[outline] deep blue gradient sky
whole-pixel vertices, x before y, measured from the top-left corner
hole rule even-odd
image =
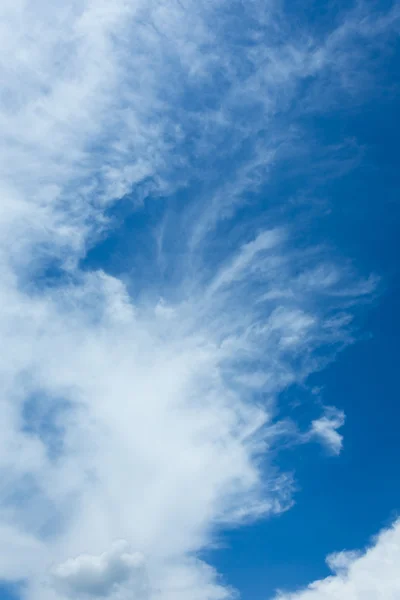
[[[398,374],[400,322],[400,273],[399,269],[400,243],[400,175],[397,149],[400,130],[397,77],[400,63],[400,47],[394,43],[369,97],[349,107],[335,106],[329,115],[303,116],[300,122],[322,154],[304,156],[300,170],[287,163],[272,175],[272,179],[224,229],[235,230],[244,218],[263,219],[272,208],[277,210],[292,197],[299,200],[290,209],[298,220],[299,229],[309,244],[328,244],[336,254],[352,261],[361,273],[375,272],[381,277],[377,297],[359,310],[357,321],[359,341],[341,354],[326,369],[309,377],[306,388],[293,386],[282,395],[288,407],[293,400],[302,400],[295,414],[298,421],[309,418],[314,400],[311,389],[320,388],[319,396],[324,404],[338,406],[346,412],[345,441],[341,456],[329,457],[314,445],[280,451],[275,458],[280,467],[294,470],[297,486],[294,507],[283,515],[220,535],[222,548],[206,555],[229,582],[239,589],[245,599],[259,600],[269,597],[277,589],[295,589],[330,574],[323,557],[334,551],[365,547],[371,535],[393,520],[400,509],[400,475],[398,465],[400,454],[399,418],[400,414]],[[152,240],[147,240],[148,228],[155,226],[164,215],[165,207],[158,204],[129,214],[129,208],[117,207],[111,217],[123,220],[111,235],[90,251],[84,262],[85,269],[102,268],[113,274],[129,273],[134,281],[155,262]],[[166,273],[162,292],[173,294],[174,277],[180,277],[173,270]],[[177,213],[187,201],[187,195],[182,193],[168,200]],[[314,8],[311,19],[324,30],[323,8]],[[338,146],[338,154],[325,158],[323,148]],[[132,254],[137,252],[140,260],[132,261]],[[180,245],[174,237],[166,243]],[[340,148],[345,139],[349,149]],[[160,273],[150,274],[159,280]]]
[[[330,212],[313,221],[308,234],[312,240],[328,241],[343,255],[349,257],[364,271],[372,270],[382,276],[379,298],[361,312],[359,325],[363,340],[343,352],[327,369],[310,377],[309,386],[322,387],[323,402],[344,408],[347,417],[344,429],[345,441],[341,456],[328,459],[312,447],[290,450],[290,457],[279,455],[278,460],[294,465],[299,486],[294,508],[279,517],[223,536],[226,550],[216,552],[213,561],[232,583],[242,590],[246,598],[261,599],[277,588],[295,589],[330,573],[322,558],[334,551],[363,547],[369,540],[372,531],[377,531],[395,518],[400,512],[399,429],[400,413],[399,392],[400,274],[399,267],[400,245],[400,175],[397,149],[400,130],[398,94],[399,52],[395,48],[380,77],[390,88],[385,94],[376,93],[372,101],[356,111],[345,111],[312,120],[317,137],[330,145],[344,138],[354,139],[362,150],[362,155],[357,165],[344,175],[322,183],[316,194],[327,200]],[[305,392],[294,388],[287,391],[288,398]]]
[[[4,138],[0,179],[4,208],[0,221],[0,332],[5,350],[1,365],[3,404],[0,437],[0,600],[232,600],[237,590],[243,600],[283,600],[365,600],[395,600],[400,590],[397,562],[400,558],[400,412],[398,375],[400,323],[400,202],[399,134],[400,6],[392,2],[274,2],[116,1],[115,5],[90,3],[18,8],[5,0],[4,53],[11,61],[0,65],[2,81],[7,82],[0,106]],[[329,554],[356,551],[326,560]]]

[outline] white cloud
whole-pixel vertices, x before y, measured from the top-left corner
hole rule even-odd
[[[127,587],[131,595],[136,598],[143,598],[147,596],[147,590],[146,577],[144,569],[144,557],[140,554],[131,552],[128,544],[122,540],[113,544],[110,550],[98,556],[88,555],[82,555],[74,559],[70,559],[65,562],[54,567],[52,571],[52,582],[55,588],[63,594],[74,598],[87,597],[106,597],[118,595],[123,587]]]
[[[241,523],[247,519],[284,510],[291,505],[292,482],[268,467],[268,445],[293,433],[284,423],[277,427],[270,413],[275,395],[291,382],[301,380],[314,365],[312,348],[343,337],[338,327],[320,338],[324,315],[307,315],[307,288],[285,307],[277,305],[268,313],[257,315],[254,271],[266,285],[275,274],[261,268],[275,247],[254,256],[251,263],[241,269],[240,279],[230,276],[227,286],[216,288],[214,293],[190,297],[160,311],[160,302],[133,305],[122,282],[99,272],[80,276],[78,281],[30,294],[13,286],[1,287],[3,311],[0,321],[1,336],[9,351],[2,361],[1,379],[6,403],[2,423],[2,503],[10,537],[24,535],[38,545],[37,560],[30,567],[28,598],[44,600],[42,583],[52,563],[65,564],[69,558],[85,554],[98,556],[118,538],[126,539],[131,547],[149,557],[146,567],[151,586],[160,579],[166,565],[175,564],[176,578],[187,574],[186,560],[210,542],[219,524]],[[222,598],[230,594],[200,562],[190,563],[190,580],[204,586],[190,591],[189,598]],[[8,546],[7,560],[0,561],[0,578],[26,578],[26,565],[19,560],[19,541]],[[278,281],[290,284],[292,266],[283,260]],[[255,385],[266,394],[266,407],[250,402]],[[39,413],[27,423],[25,408],[30,398]],[[251,378],[253,360],[263,367],[266,378]],[[40,431],[42,419],[58,440],[58,449],[55,453],[51,436]],[[331,436],[336,423],[328,421],[323,435]],[[170,586],[182,587],[182,599],[187,593],[186,584],[177,581]],[[148,597],[175,598],[174,591]],[[240,258],[248,246],[236,252]],[[278,248],[284,258],[285,246]],[[263,454],[263,470],[258,464]]]
[[[47,589],[58,592],[63,597],[70,597],[79,599],[102,598],[118,599],[131,598],[138,600],[183,600],[188,597],[198,600],[205,598],[212,600],[224,600],[231,596],[231,590],[219,584],[216,572],[203,562],[193,559],[182,560],[178,563],[172,561],[157,565],[147,560],[141,553],[133,552],[125,540],[114,543],[108,551],[98,555],[82,555],[55,566],[47,583]]]
[[[337,430],[343,426],[345,422],[345,416],[343,411],[341,411],[334,407],[325,407],[324,415],[318,419],[312,421],[310,430],[306,436],[307,440],[314,438],[319,439],[333,455],[338,455],[342,449],[343,437]]]
[[[226,247],[210,259],[206,235],[239,207],[245,193],[259,189],[286,141],[293,138],[274,116],[290,104],[298,79],[323,72],[333,41],[320,58],[314,45],[291,40],[283,49],[279,37],[288,34],[274,4],[253,2],[242,7],[254,14],[247,33],[255,44],[240,44],[235,54],[223,34],[231,3],[116,1],[58,2],[6,0],[1,3],[0,60],[1,93],[0,190],[0,334],[4,349],[0,365],[2,408],[0,438],[0,579],[26,581],[27,600],[54,600],[58,595],[131,597],[132,587],[139,597],[163,600],[217,600],[234,595],[212,568],[193,557],[212,542],[219,526],[285,510],[291,503],[292,481],[269,466],[268,445],[288,433],[285,423],[275,423],[276,398],[284,388],[322,366],[314,351],[346,344],[351,316],[347,303],[374,286],[347,287],[354,274],[332,265],[332,275],[321,269],[319,252],[293,252],[289,228],[260,224],[227,240]],[[79,260],[108,226],[106,207],[130,191],[137,207],[150,189],[166,196],[192,179],[204,182],[203,195],[190,199],[182,217],[174,213],[168,234],[183,241],[180,251],[168,257],[179,276],[170,298],[162,298],[163,286],[151,278],[144,266],[142,297],[134,302],[122,280],[102,272],[80,271]],[[337,449],[339,413],[312,423],[312,432]],[[236,170],[237,154],[266,127],[270,127],[268,148],[259,140]],[[54,286],[42,285],[42,269],[60,260],[61,276]],[[216,91],[209,104],[195,111],[184,103],[212,87]],[[226,181],[220,182],[218,156],[234,159]],[[255,388],[264,392],[266,405],[252,402]],[[260,26],[271,32],[271,46],[260,36]],[[243,116],[243,106],[255,121]]]
[[[390,528],[381,532],[373,542],[370,548],[363,552],[341,552],[327,557],[327,564],[334,573],[327,578],[311,583],[306,589],[293,593],[279,593],[275,600],[396,600],[400,595],[400,577],[399,573],[400,555],[400,522],[396,521]]]

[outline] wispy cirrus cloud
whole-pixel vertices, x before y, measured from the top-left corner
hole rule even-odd
[[[3,2],[1,124],[2,128],[0,190],[2,196],[0,261],[1,335],[6,352],[0,366],[4,401],[0,440],[1,493],[0,498],[0,579],[26,582],[24,594],[29,600],[59,597],[128,597],[134,589],[140,599],[226,599],[234,594],[210,567],[194,557],[212,542],[219,527],[286,510],[292,502],[292,480],[274,466],[268,449],[294,430],[279,419],[277,397],[288,385],[303,381],[353,339],[351,324],[354,305],[377,288],[375,278],[361,279],[320,248],[296,244],[296,227],[274,212],[234,224],[231,217],[259,193],[271,171],[307,141],[298,135],[296,99],[306,98],[305,111],[314,107],[313,97],[334,65],[338,75],[331,84],[347,90],[347,46],[357,43],[361,63],[362,45],[355,40],[353,23],[360,22],[363,39],[374,40],[397,27],[396,9],[367,22],[361,7],[323,40],[290,28],[281,5],[257,3],[133,2],[62,4]],[[111,232],[110,207],[123,198],[135,209],[162,202],[162,217],[144,233],[157,258],[149,258],[137,243],[127,260],[141,266],[140,277],[119,276],[80,262],[101,237]],[[311,431],[337,449],[340,445],[337,420],[323,416],[311,423]],[[312,86],[304,96],[299,87],[311,78]],[[180,204],[176,198],[185,191],[188,198]],[[327,97],[317,109],[330,105]]]
[[[342,448],[343,436],[337,431],[344,425],[345,419],[344,412],[331,407],[326,407],[324,415],[318,419],[312,421],[309,433],[305,437],[309,439],[315,438],[321,440],[332,454],[339,454]]]

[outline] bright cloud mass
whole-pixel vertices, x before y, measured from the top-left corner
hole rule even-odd
[[[0,312],[2,397],[0,428],[0,599],[50,600],[103,598],[113,600],[214,600],[248,598],[208,556],[224,552],[223,533],[285,518],[308,485],[297,476],[297,459],[305,453],[320,457],[322,468],[330,469],[346,450],[347,407],[339,397],[332,402],[310,381],[342,358],[342,350],[368,344],[368,332],[360,324],[388,286],[373,260],[363,264],[319,232],[318,223],[332,213],[335,198],[327,199],[329,182],[345,179],[363,160],[366,151],[354,134],[332,141],[317,132],[317,122],[339,112],[355,119],[379,85],[379,77],[396,42],[400,25],[400,11],[397,3],[344,3],[331,19],[298,18],[289,4],[272,1],[118,0],[55,1],[2,0],[0,8],[0,154]],[[270,594],[267,580],[258,582],[260,600],[394,600],[400,597],[400,525],[382,513],[380,525],[373,522],[358,547],[331,547],[327,563],[333,574],[309,582],[285,580]]]

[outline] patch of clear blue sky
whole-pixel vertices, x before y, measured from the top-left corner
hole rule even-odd
[[[18,600],[21,596],[21,591],[24,584],[6,583],[0,583],[0,600]]]

